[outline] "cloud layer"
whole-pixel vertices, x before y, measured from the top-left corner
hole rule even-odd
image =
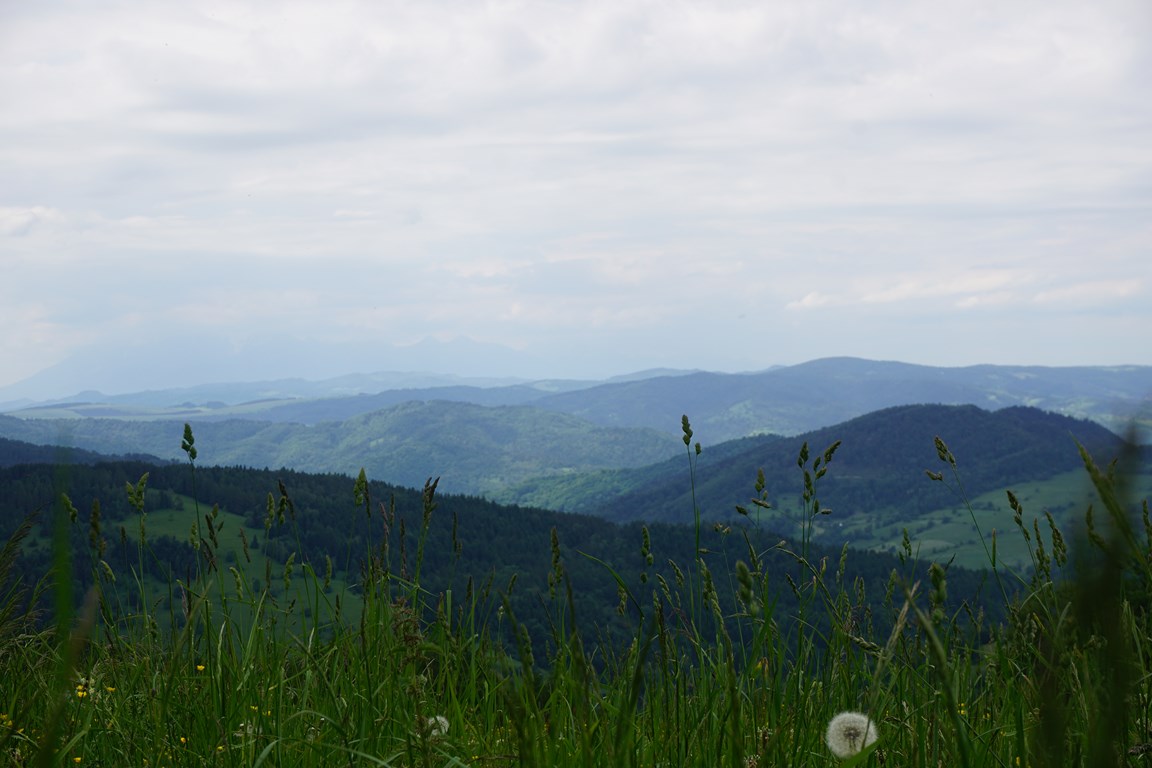
[[[0,246],[0,386],[85,349],[196,330],[229,344],[385,346],[464,337],[525,351],[540,375],[601,375],[657,365],[745,370],[833,353],[945,364],[1152,362],[1141,335],[1149,325],[1152,178],[1151,13],[1143,2],[878,2],[523,2],[147,3],[138,2],[11,4],[0,15]]]

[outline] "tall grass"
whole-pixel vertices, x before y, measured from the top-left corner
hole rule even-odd
[[[192,766],[819,766],[839,761],[827,742],[830,718],[842,711],[862,712],[869,723],[832,743],[850,764],[909,766],[1112,766],[1138,763],[1152,747],[1149,681],[1152,530],[1147,505],[1135,510],[1126,499],[1120,467],[1102,469],[1085,453],[1085,467],[1101,501],[1069,544],[1049,516],[1042,527],[1011,495],[1007,500],[1034,567],[1017,573],[997,562],[995,531],[988,552],[990,575],[1009,606],[1007,622],[989,626],[978,604],[947,612],[948,564],[916,564],[913,543],[905,538],[906,568],[894,571],[883,594],[866,594],[863,581],[849,579],[847,548],[837,562],[814,557],[810,546],[816,519],[831,512],[819,504],[820,483],[835,458],[835,443],[822,452],[802,450],[797,460],[804,502],[796,540],[778,543],[792,567],[771,572],[749,536],[746,558],[725,563],[701,546],[699,509],[695,509],[695,557],[636,587],[605,562],[604,578],[616,580],[631,629],[627,643],[590,643],[596,632],[580,626],[561,544],[554,532],[549,579],[550,637],[544,646],[532,639],[499,589],[471,585],[466,595],[428,593],[421,585],[424,541],[437,505],[435,479],[426,483],[416,552],[392,552],[387,544],[343,556],[360,564],[356,588],[330,594],[331,563],[323,574],[293,559],[255,587],[249,564],[222,569],[213,512],[198,513],[191,535],[199,552],[198,569],[166,585],[176,607],[159,616],[146,572],[145,477],[125,491],[140,513],[141,527],[132,584],[115,584],[102,565],[98,509],[90,518],[94,589],[83,601],[69,594],[71,561],[66,534],[77,514],[65,497],[56,511],[55,627],[45,629],[15,608],[28,603],[11,565],[27,528],[20,528],[0,552],[0,761],[13,765]],[[403,523],[392,503],[373,501],[363,471],[350,492],[351,519],[386,530]],[[266,525],[294,525],[295,511],[288,488],[269,496]],[[750,506],[770,524],[773,511],[761,473]],[[701,450],[684,418],[690,483]],[[938,438],[939,457],[958,482],[960,463]],[[640,552],[648,567],[660,557],[645,530]],[[785,615],[777,606],[781,589],[794,593],[797,609]],[[194,473],[194,438],[188,429],[183,440]],[[137,589],[139,600],[123,601],[124,589]],[[271,580],[285,582],[278,601]]]

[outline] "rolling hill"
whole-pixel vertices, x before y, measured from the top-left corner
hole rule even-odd
[[[310,610],[327,612],[342,602],[354,622],[362,562],[373,558],[404,582],[419,572],[420,589],[466,606],[474,593],[488,621],[500,622],[499,605],[510,607],[542,651],[552,635],[556,610],[566,610],[554,578],[560,569],[571,581],[572,607],[588,630],[588,642],[605,640],[624,648],[634,637],[630,624],[617,613],[620,583],[645,601],[659,581],[674,585],[679,574],[695,571],[696,539],[691,528],[657,523],[621,525],[599,518],[496,504],[473,496],[434,494],[369,481],[367,501],[357,502],[352,477],[216,466],[154,465],[135,462],[104,462],[90,465],[31,464],[0,469],[0,542],[17,530],[30,513],[40,512],[14,563],[16,573],[31,585],[54,566],[52,539],[65,533],[71,542],[73,595],[84,595],[96,572],[115,575],[104,583],[104,598],[133,606],[139,577],[144,575],[154,591],[158,616],[180,611],[176,579],[191,581],[199,556],[189,540],[199,542],[200,559],[223,594],[243,581],[255,590],[268,586],[271,601],[282,606],[297,598]],[[778,546],[776,532],[748,529],[746,538],[708,530],[700,532],[703,556],[715,573],[725,573],[737,559],[749,559],[751,550],[771,573],[801,572],[795,558]],[[850,559],[845,578],[867,584],[870,594],[883,595],[891,573],[897,568],[909,579],[926,578],[927,562],[905,563],[888,553],[858,552]],[[965,600],[996,601],[980,573],[954,567],[947,578],[953,611]],[[795,596],[781,578],[773,587],[781,614],[795,607]],[[125,486],[142,487],[143,517],[129,501]],[[726,614],[737,611],[727,580],[720,586]],[[839,551],[814,545],[808,552],[813,558],[838,557]],[[285,514],[269,514],[273,498],[293,501]],[[60,502],[63,493],[78,510],[71,523]],[[653,560],[647,560],[640,547],[650,545]],[[144,547],[139,532],[146,529]]]
[[[978,567],[987,560],[973,521],[985,532],[1012,528],[1012,517],[1004,502],[1004,489],[1018,489],[1036,516],[1050,510],[1061,522],[1084,509],[1087,486],[1077,442],[1103,464],[1125,451],[1125,441],[1096,423],[1020,406],[991,411],[971,406],[920,405],[891,407],[795,437],[764,435],[705,445],[699,456],[681,441],[655,431],[594,427],[575,417],[520,406],[491,408],[461,403],[410,403],[345,421],[312,426],[230,421],[195,426],[201,463],[292,468],[351,475],[363,466],[371,478],[415,488],[431,476],[443,477],[442,487],[508,505],[590,515],[615,522],[692,523],[696,504],[706,525],[728,526],[737,521],[794,536],[799,530],[803,475],[796,458],[806,444],[812,460],[834,444],[839,445],[817,490],[821,505],[832,512],[813,521],[813,534],[824,546],[892,550],[908,528],[930,552],[959,554],[965,564]],[[0,419],[0,430],[23,430],[28,441],[59,441],[121,453],[136,445],[170,459],[178,458],[182,424],[98,419],[70,421]],[[60,449],[3,442],[28,461],[60,461]],[[765,475],[765,497],[773,508],[764,512],[750,503],[759,470]],[[957,459],[956,475],[936,454],[935,437],[941,436]],[[1147,447],[1142,454],[1140,494],[1152,491]],[[76,452],[72,463],[94,463],[93,454]],[[1001,547],[1002,555],[1019,559],[1025,553]],[[942,473],[944,482],[930,481],[925,470]],[[756,513],[743,521],[737,505]]]
[[[1042,480],[1083,468],[1076,444],[1082,444],[1102,464],[1121,453],[1125,441],[1096,423],[1021,406],[989,411],[972,406],[914,405],[883,409],[834,426],[793,437],[749,438],[704,448],[695,465],[695,499],[705,521],[730,522],[738,516],[736,505],[748,508],[759,469],[765,474],[768,498],[776,509],[764,516],[775,529],[788,530],[790,517],[798,508],[803,479],[796,458],[806,443],[813,458],[839,440],[839,446],[818,489],[820,501],[835,512],[837,528],[865,522],[873,528],[915,523],[925,512],[956,504],[958,491],[971,497],[1018,483]],[[687,455],[644,468],[595,473],[581,477],[537,479],[506,490],[497,496],[501,501],[593,514],[617,521],[689,522],[695,516]],[[940,435],[957,459],[959,484],[937,455],[934,440]],[[944,472],[946,483],[930,482],[924,471]]]
[[[200,453],[215,464],[281,468],[355,475],[362,466],[373,477],[406,487],[420,487],[430,474],[442,477],[443,487],[456,493],[486,494],[510,484],[541,475],[643,465],[674,455],[679,442],[670,435],[647,429],[601,427],[570,415],[524,406],[485,407],[462,402],[432,401],[405,403],[338,422],[309,425],[241,420],[192,422]],[[0,415],[0,435],[41,445],[63,445],[106,454],[145,452],[166,459],[183,459],[180,449],[183,421],[95,419],[22,419]]]

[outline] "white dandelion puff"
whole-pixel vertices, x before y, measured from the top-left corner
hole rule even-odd
[[[437,738],[447,735],[449,728],[449,722],[447,718],[441,715],[437,715],[427,719],[427,732],[430,737]]]
[[[837,758],[846,759],[860,753],[864,749],[876,741],[878,737],[876,727],[866,714],[855,712],[841,712],[832,718],[828,726],[826,737],[827,746]]]

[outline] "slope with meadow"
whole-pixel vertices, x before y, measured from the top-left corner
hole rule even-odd
[[[695,485],[688,489],[679,482],[684,456],[642,468],[606,470],[578,476],[537,478],[496,495],[502,501],[592,514],[619,521],[692,522],[694,497],[705,520],[728,525],[744,517],[743,510],[759,524],[783,532],[795,532],[804,489],[795,474],[796,458],[805,444],[815,454],[837,444],[834,467],[825,479],[819,502],[832,513],[815,525],[814,538],[826,545],[897,551],[906,529],[917,536],[926,555],[954,557],[976,568],[987,562],[986,539],[993,531],[1014,528],[1006,492],[1012,490],[1039,515],[1051,511],[1061,523],[1081,507],[1090,489],[1084,476],[1080,446],[1106,463],[1129,451],[1136,458],[1131,470],[1141,494],[1152,490],[1152,466],[1148,449],[1135,446],[1096,423],[1026,407],[989,411],[973,406],[913,405],[885,409],[830,427],[793,437],[763,436],[710,445],[699,429],[695,437],[705,441]],[[934,445],[938,436],[952,450],[957,466],[942,466]],[[1001,548],[1001,558],[1020,567],[1026,553],[1013,543]],[[751,503],[752,497],[769,502],[770,510]],[[756,489],[758,473],[763,473],[763,493]]]

